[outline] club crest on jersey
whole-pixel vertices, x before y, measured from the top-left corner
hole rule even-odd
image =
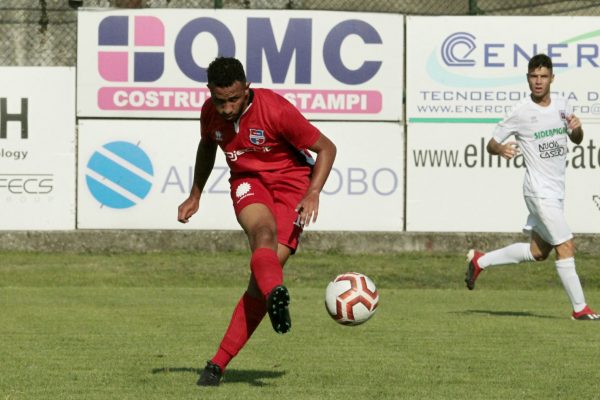
[[[223,140],[223,136],[221,132],[217,130],[215,133],[215,140],[217,141],[221,141]]]
[[[249,137],[252,144],[257,145],[261,145],[265,143],[266,139],[263,130],[255,129],[249,129]]]

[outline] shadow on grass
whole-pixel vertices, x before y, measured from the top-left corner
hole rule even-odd
[[[458,313],[465,314],[483,314],[492,316],[509,317],[527,317],[549,319],[558,319],[558,317],[554,316],[538,314],[529,312],[503,311],[480,310],[466,310]]]
[[[247,383],[252,386],[268,386],[269,384],[261,381],[265,379],[274,379],[286,375],[284,371],[251,370],[245,370],[227,369],[224,376],[223,382],[228,383]],[[152,370],[152,374],[173,373],[193,373],[199,376],[202,373],[203,369],[186,367],[167,367],[163,368],[156,368]]]

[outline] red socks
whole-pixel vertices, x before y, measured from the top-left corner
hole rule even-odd
[[[256,298],[244,293],[234,310],[229,326],[223,338],[219,348],[216,354],[211,361],[219,366],[224,371],[231,359],[236,356],[241,349],[242,349],[262,320],[266,312],[266,302],[261,298]]]
[[[258,248],[253,252],[250,264],[251,270],[259,289],[265,298],[266,299],[273,288],[283,283],[283,270],[278,258],[277,254],[274,250],[267,248]]]
[[[268,248],[259,248],[253,252],[250,263],[251,270],[258,287],[263,296],[262,298],[251,297],[246,291],[235,308],[229,325],[217,352],[211,361],[220,367],[224,371],[228,364],[245,345],[266,314],[266,299],[273,288],[283,283],[283,272],[276,251]]]

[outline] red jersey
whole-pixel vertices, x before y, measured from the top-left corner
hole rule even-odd
[[[251,101],[249,106],[236,123],[224,120],[217,112],[210,98],[205,102],[201,110],[201,138],[215,141],[225,153],[228,164],[232,173],[277,172],[283,172],[300,167],[310,168],[314,161],[306,149],[313,145],[320,136],[320,131],[306,120],[302,114],[287,100],[269,89],[251,89]]]

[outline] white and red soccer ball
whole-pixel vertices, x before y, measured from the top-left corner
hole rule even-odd
[[[332,318],[337,322],[344,325],[358,325],[364,323],[373,316],[377,308],[379,300],[379,295],[376,286],[370,278],[363,274],[353,272],[349,272],[337,276],[334,280],[329,283],[326,289],[325,296],[325,304],[327,311]]]

